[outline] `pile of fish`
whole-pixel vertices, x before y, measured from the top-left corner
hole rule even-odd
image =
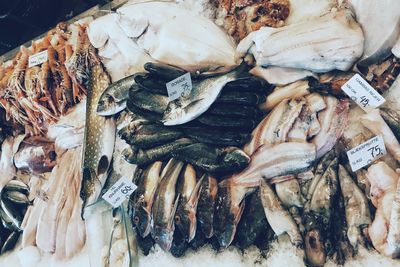
[[[26,134],[39,135],[46,133],[48,125],[56,121],[72,106],[81,100],[86,91],[80,74],[85,71],[85,60],[81,59],[87,55],[82,55],[82,49],[89,43],[84,26],[74,25],[69,26],[65,23],[59,23],[56,27],[48,32],[42,39],[33,42],[30,48],[22,47],[14,59],[3,63],[0,67],[0,105],[6,110],[7,120],[11,120],[16,128],[22,128]],[[32,64],[30,58],[39,53],[46,53],[46,60],[39,64]]]
[[[4,254],[3,253],[13,249],[20,237],[22,229],[21,225],[26,211],[31,202],[28,197],[29,195],[29,189],[27,185],[22,182],[18,180],[11,180],[3,189],[0,194],[0,254]]]
[[[194,77],[192,91],[186,96],[170,102],[165,84],[185,73],[183,70],[158,64],[148,63],[144,66],[148,73],[138,73],[122,80],[108,88],[100,101],[97,111],[101,114],[111,110],[120,110],[111,106],[118,104],[117,91],[129,89],[129,96],[126,104],[130,114],[130,123],[119,131],[120,137],[132,146],[123,152],[128,162],[142,166],[171,156],[191,164],[207,172],[216,173],[230,172],[243,169],[249,163],[249,156],[240,149],[244,144],[250,140],[251,132],[262,118],[262,114],[257,105],[265,101],[265,97],[271,90],[271,86],[252,76],[238,78],[239,71],[235,70],[226,74],[209,77]]]

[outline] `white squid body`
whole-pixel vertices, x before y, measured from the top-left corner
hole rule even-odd
[[[364,49],[364,54],[360,63],[363,65],[369,65],[383,59],[391,53],[391,50],[400,34],[400,1],[396,0],[347,0],[351,7],[355,12],[357,21],[361,24],[365,36]]]
[[[280,28],[264,27],[250,34],[239,43],[237,50],[237,57],[243,57],[249,52],[256,58],[257,65],[266,66],[274,66],[303,69],[319,73],[326,72],[336,69],[344,71],[348,70],[363,53],[363,33],[360,27],[355,21],[350,11],[346,10],[340,10],[342,11],[329,13],[319,17]]]
[[[115,56],[111,50],[117,47],[124,57],[128,57],[132,61],[142,66],[144,61],[156,61],[180,67],[188,71],[225,71],[233,68],[238,65],[235,59],[235,45],[231,38],[210,20],[196,15],[174,3],[164,2],[147,2],[143,3],[130,3],[118,9],[117,13],[102,17],[89,24],[89,38],[94,46],[101,49],[102,54]]]

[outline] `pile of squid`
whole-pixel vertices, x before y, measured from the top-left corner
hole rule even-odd
[[[250,140],[251,132],[262,118],[262,111],[258,108],[258,104],[262,103],[271,90],[271,86],[252,76],[240,77],[240,71],[236,70],[224,75],[218,75],[211,77],[195,77],[193,81],[193,88],[190,95],[169,102],[165,83],[186,73],[179,69],[158,64],[149,63],[144,66],[150,72],[146,73],[138,73],[122,80],[107,89],[110,94],[114,95],[116,91],[129,87],[129,95],[126,105],[130,112],[125,119],[128,125],[119,131],[120,137],[132,146],[122,152],[129,163],[142,166],[170,157],[182,160],[210,173],[224,173],[244,169],[251,158],[240,148]],[[98,113],[109,109],[110,104],[105,97],[104,102],[100,101],[98,108]],[[117,102],[113,99],[112,103]]]
[[[0,68],[0,104],[5,109],[7,120],[11,120],[15,128],[20,128],[31,136],[46,134],[48,125],[57,121],[61,115],[65,114],[67,110],[81,100],[86,92],[82,78],[83,66],[87,60],[80,55],[82,49],[89,44],[84,25],[73,25],[69,26],[65,23],[59,23],[55,28],[51,30],[42,38],[33,42],[29,48],[21,47],[15,58],[2,64]],[[40,64],[30,67],[30,57],[43,51],[47,51],[47,60]]]

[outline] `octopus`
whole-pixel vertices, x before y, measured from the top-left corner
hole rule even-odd
[[[290,4],[288,0],[218,0],[219,12],[224,17],[222,25],[229,34],[237,41],[239,41],[245,37],[251,32],[255,31],[265,26],[272,27],[279,27],[284,25],[284,22],[288,17],[290,13]]]

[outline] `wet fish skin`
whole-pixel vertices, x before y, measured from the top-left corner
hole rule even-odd
[[[242,118],[234,117],[223,117],[215,115],[209,114],[204,114],[197,118],[199,122],[205,125],[213,127],[219,127],[236,128],[249,130],[253,130],[257,125],[258,121],[255,119]]]
[[[100,194],[107,178],[107,171],[110,165],[114,147],[116,126],[113,118],[102,117],[97,114],[97,105],[101,95],[110,84],[110,78],[100,63],[95,63],[90,69],[90,79],[87,92],[86,115],[86,121],[84,137],[84,147],[82,171],[82,178],[80,196],[83,201],[81,217],[83,218],[84,210],[86,206],[95,202]]]
[[[157,197],[155,199],[152,212],[153,218],[153,226],[151,232],[151,234],[155,241],[163,250],[168,251],[171,249],[175,227],[174,218],[179,199],[176,195],[175,187],[180,173],[184,165],[184,163],[172,158],[171,158],[163,170],[161,175],[162,177],[156,192]]]
[[[160,114],[153,112],[148,111],[137,107],[133,104],[131,100],[128,99],[127,102],[127,108],[128,110],[136,115],[146,119],[147,120],[151,122],[156,123],[162,120],[162,114]]]
[[[137,90],[133,95],[132,97],[130,94],[130,102],[138,108],[148,111],[160,114],[163,114],[166,110],[168,106],[169,101],[168,97],[163,95],[151,93],[147,91],[143,90]]]
[[[202,178],[203,179],[200,190],[199,195],[199,199],[197,209],[197,219],[201,227],[201,231],[205,234],[206,238],[210,238],[213,236],[214,232],[213,226],[215,205],[218,189],[218,184],[216,178],[208,174],[204,174]]]
[[[166,96],[168,96],[168,94],[166,86],[167,81],[161,80],[160,81],[160,77],[149,73],[138,73],[133,76],[137,85],[138,85],[140,89],[149,93],[161,95]]]
[[[172,142],[158,146],[159,147],[152,148],[145,150],[137,148],[132,146],[129,148],[125,149],[122,153],[125,160],[132,164],[145,165],[150,163],[164,158],[168,156],[173,152],[181,148],[189,145],[193,143],[191,139],[185,138],[181,138]]]
[[[4,190],[2,193],[2,198],[10,201],[15,204],[27,206],[31,204],[31,201],[29,201],[27,194],[22,193],[18,191],[16,191]]]
[[[133,76],[128,76],[114,83],[107,87],[100,97],[97,108],[97,114],[101,116],[111,116],[116,114],[120,112],[126,108],[126,102],[129,96],[129,92],[130,88],[134,86],[134,81]]]
[[[7,228],[12,229],[21,230],[21,226],[23,218],[23,213],[21,213],[21,208],[19,208],[14,204],[6,199],[2,198],[0,201],[1,212],[1,216],[4,223],[5,222],[8,227]]]
[[[174,79],[185,74],[187,72],[183,70],[182,69],[165,64],[150,62],[149,62],[144,65],[144,69],[149,72],[149,73],[157,76],[164,80],[165,80],[169,81]]]
[[[244,169],[250,161],[250,157],[241,150],[233,147],[229,148],[222,149],[216,148],[200,143],[196,143],[178,149],[173,151],[172,155],[177,158],[181,160],[189,163],[208,172],[215,173],[219,173],[227,171],[231,172]]]
[[[126,135],[121,135],[121,138],[127,142],[128,144],[136,146],[140,148],[149,148],[164,144],[181,138],[183,134],[179,131],[159,124],[150,124],[146,125],[142,125],[137,128],[133,131],[131,131]]]
[[[15,246],[20,236],[20,232],[18,231],[14,231],[14,232],[10,234],[8,238],[4,241],[4,243],[1,248],[0,255],[8,251],[12,250]]]
[[[254,76],[251,76],[247,77],[243,77],[227,83],[223,90],[226,92],[234,91],[235,92],[250,92],[259,94],[263,95],[267,95],[272,92],[273,86],[267,83],[263,80]]]
[[[137,240],[139,248],[143,251],[142,252],[145,256],[149,255],[149,254],[151,250],[154,246],[155,242],[151,236],[152,235],[148,235],[145,237],[144,238],[139,235],[141,234],[137,234]]]
[[[398,140],[400,140],[400,115],[395,111],[391,109],[387,108],[380,108],[380,112],[382,117],[388,125],[391,130]]]
[[[178,192],[180,197],[177,209],[175,216],[175,224],[177,229],[182,236],[182,238],[188,242],[191,242],[194,237],[196,233],[197,223],[197,218],[196,214],[197,210],[197,206],[199,198],[199,192],[202,180],[197,181],[196,176],[196,172],[194,168],[189,164],[187,164],[182,172],[182,174],[178,183]]]
[[[220,130],[208,129],[208,127],[195,127],[191,128],[183,129],[185,135],[199,142],[211,145],[224,146],[236,146],[240,147],[249,141],[251,135],[248,133],[236,131],[226,131]]]
[[[250,92],[227,91],[226,91],[223,91],[219,97],[217,99],[215,103],[239,104],[253,106],[257,106],[257,105],[265,102],[266,100],[266,96],[260,95],[256,93]]]
[[[214,104],[209,108],[205,114],[209,114],[223,116],[228,116],[244,118],[255,118],[259,117],[260,113],[260,112],[256,107],[243,105],[227,104],[221,104],[218,103]]]
[[[29,194],[29,188],[26,184],[21,181],[17,180],[12,180],[5,186],[4,190],[11,191],[17,191],[24,194]]]

